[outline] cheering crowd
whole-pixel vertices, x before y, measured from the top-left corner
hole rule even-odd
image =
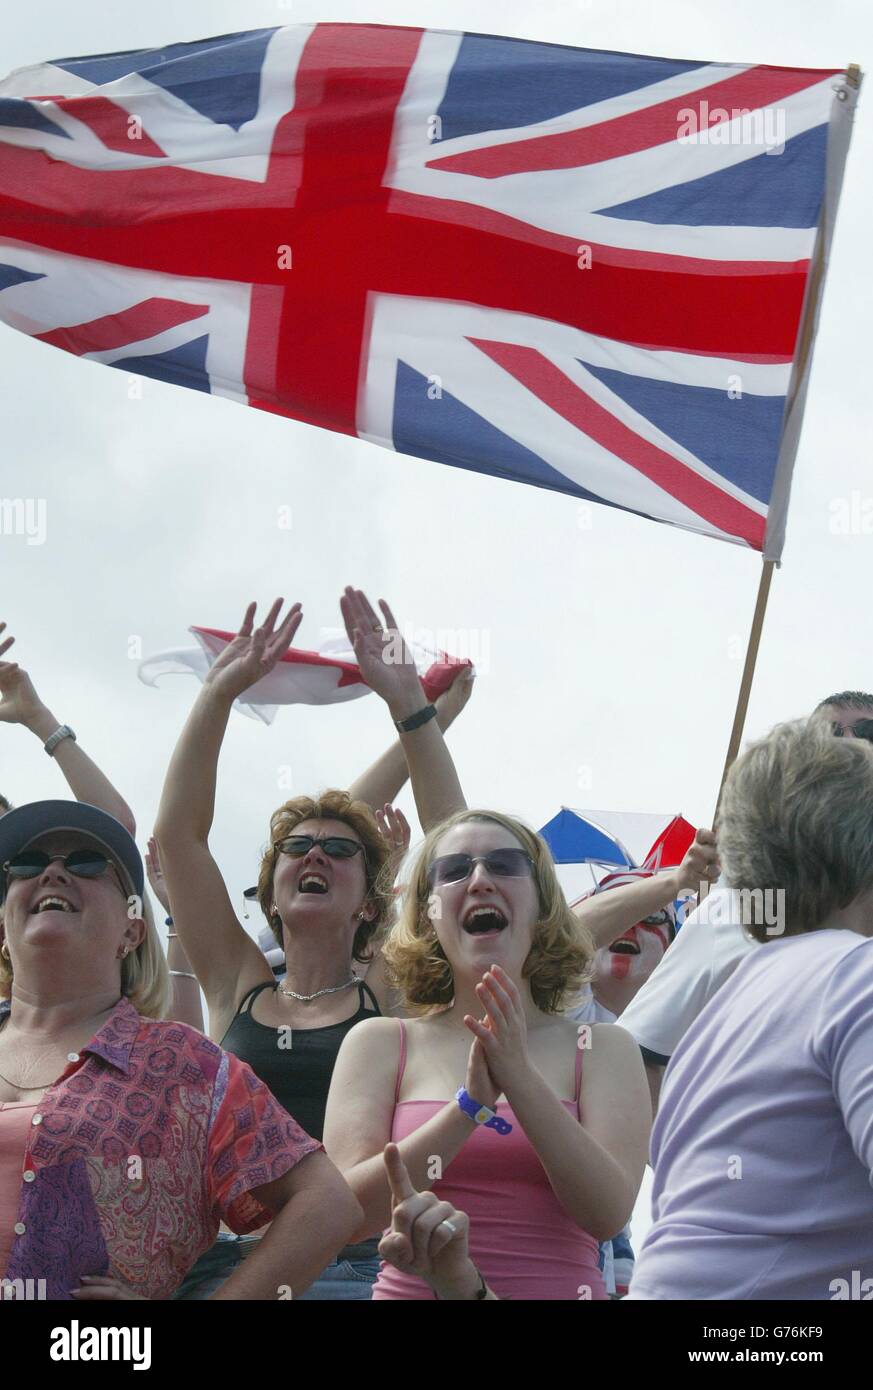
[[[251,604],[238,633],[207,673],[167,768],[158,818],[143,860],[130,807],[36,692],[0,623],[0,722],[30,730],[58,764],[74,800],[0,802],[0,1271],[3,1298],[24,1298],[40,1281],[48,1299],[515,1300],[833,1299],[873,1278],[873,694],[828,695],[809,718],[779,725],[734,763],[722,798],[716,835],[701,829],[677,869],[611,874],[582,902],[568,905],[544,840],[502,810],[468,808],[443,734],[470,698],[468,673],[430,705],[390,610],[349,587],[339,604],[362,676],[387,706],[397,740],[352,786],[294,797],[242,832],[253,847],[269,828],[254,896],[266,924],[259,944],[242,925],[209,844],[222,744],[233,702],[269,672],[293,641],[303,613],[277,599],[259,627]],[[654,1168],[653,1223],[635,1257],[629,1223],[648,1159]],[[425,840],[409,862],[410,827],[393,804],[408,776]],[[167,919],[167,952],[159,937],[145,879]]]

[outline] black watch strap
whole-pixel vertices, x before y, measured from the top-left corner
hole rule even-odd
[[[437,715],[435,704],[429,704],[422,709],[405,719],[394,721],[397,729],[401,732],[412,732]]]

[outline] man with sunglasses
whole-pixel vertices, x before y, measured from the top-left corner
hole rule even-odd
[[[221,1219],[241,1234],[272,1220],[270,1231],[246,1265],[215,1296],[236,1299],[276,1298],[276,1288],[287,1285],[297,1297],[343,1244],[360,1219],[360,1208],[319,1143],[304,1133],[245,1065],[184,1024],[162,1021],[166,976],[160,944],[143,918],[144,873],[137,846],[122,825],[98,809],[77,802],[37,802],[9,812],[0,820],[0,898],[3,908],[0,981],[11,996],[0,1004],[0,1280],[5,1296],[31,1279],[45,1279],[49,1299],[159,1299],[169,1297],[200,1254],[212,1244]]]
[[[738,896],[720,880],[684,923],[674,945],[622,1014],[621,1024],[637,1041],[643,1053],[655,1110],[665,1069],[685,1032],[756,944],[743,923],[743,908]],[[861,737],[873,741],[873,694],[861,691],[844,691],[822,699],[811,716],[829,720],[837,737]]]

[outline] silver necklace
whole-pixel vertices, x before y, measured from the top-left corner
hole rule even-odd
[[[310,1002],[319,997],[339,992],[357,983],[357,977],[352,974],[349,980],[339,985],[319,990],[309,995],[301,994],[286,988],[280,983],[277,988],[281,994],[301,1002]]]

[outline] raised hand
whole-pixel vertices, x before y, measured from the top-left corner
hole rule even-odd
[[[721,872],[715,833],[710,829],[702,828],[697,830],[694,840],[677,870],[677,880],[681,889],[699,887],[701,881],[711,884],[717,880]]]
[[[389,862],[392,881],[408,849],[411,837],[411,829],[402,811],[387,802],[384,807],[375,809],[375,815],[379,831],[383,840],[389,849]]]
[[[466,706],[472,692],[475,680],[475,672],[471,667],[461,668],[450,687],[434,701],[442,729],[448,727]]]
[[[384,600],[378,601],[385,621],[380,619],[364,593],[349,586],[339,600],[347,632],[363,677],[369,686],[387,702],[394,720],[403,719],[423,709],[427,702],[414,661],[404,643],[390,608]]]
[[[156,897],[168,914],[171,912],[168,894],[160,861],[159,851],[157,843],[152,835],[148,842],[148,848],[145,858],[145,865],[150,886]]]
[[[464,1017],[465,1026],[473,1033],[481,1045],[488,1072],[496,1088],[509,1097],[514,1083],[522,1079],[531,1068],[527,1045],[526,1019],[522,999],[518,988],[505,971],[496,965],[486,973],[476,988],[477,995],[486,1012],[486,1021],[477,1020],[468,1015]],[[471,1092],[474,1099],[483,1099]]]
[[[255,602],[249,603],[237,636],[228,645],[211,667],[204,680],[204,685],[231,702],[272,670],[291,643],[302,620],[302,609],[299,603],[294,604],[277,629],[276,622],[281,611],[284,600],[280,597],[273,604],[260,627],[254,628]]]
[[[383,1156],[392,1198],[392,1225],[380,1241],[379,1250],[381,1257],[403,1271],[422,1278],[444,1297],[475,1297],[479,1279],[468,1253],[469,1218],[449,1203],[438,1199],[433,1192],[416,1192],[396,1144],[387,1144]]]
[[[29,725],[45,708],[37,693],[29,676],[17,663],[0,661],[0,721]],[[4,655],[14,643],[15,639],[11,634],[0,641],[0,658]],[[0,623],[0,638],[6,629],[6,623]]]

